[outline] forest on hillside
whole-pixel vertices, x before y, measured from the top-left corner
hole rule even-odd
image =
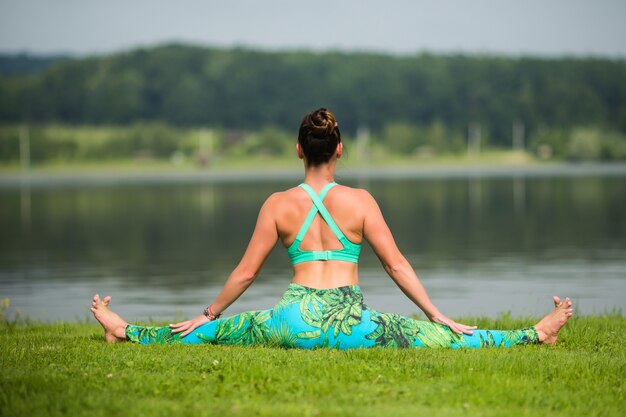
[[[414,151],[419,145],[427,145],[436,150],[454,150],[466,147],[468,132],[478,127],[484,146],[511,147],[513,130],[521,131],[528,148],[549,145],[553,154],[565,156],[577,147],[602,159],[626,159],[626,61],[606,59],[508,57],[422,54],[411,56],[396,56],[368,53],[269,52],[246,49],[222,49],[168,45],[102,56],[53,60],[3,56],[0,60],[0,122],[7,134],[0,133],[0,138],[17,134],[11,127],[21,125],[48,125],[105,127],[165,125],[172,130],[210,128],[220,132],[256,132],[269,129],[293,134],[305,112],[324,105],[335,112],[345,133],[354,136],[359,128],[369,128],[374,139],[401,153]],[[15,145],[0,144],[0,150],[14,154]]]

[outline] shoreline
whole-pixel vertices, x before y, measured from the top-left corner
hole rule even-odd
[[[13,172],[0,174],[0,189],[20,188],[24,187],[91,186],[212,183],[249,182],[290,181],[302,175],[302,168],[260,169],[231,169],[181,170],[145,170],[140,171],[127,169],[113,171],[109,169]],[[475,165],[457,165],[385,166],[366,168],[337,168],[337,176],[338,180],[373,180],[459,178],[529,177],[618,176],[626,175],[626,163],[565,163],[555,164],[542,164],[513,165],[509,166],[485,164]]]

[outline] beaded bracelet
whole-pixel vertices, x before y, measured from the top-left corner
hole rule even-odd
[[[203,314],[211,321],[212,321],[220,317],[221,316],[221,312],[220,314],[215,314],[212,309],[212,306],[210,305],[203,310]]]

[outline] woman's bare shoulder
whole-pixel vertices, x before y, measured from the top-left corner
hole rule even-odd
[[[299,191],[298,187],[292,187],[292,188],[285,190],[272,193],[265,201],[264,206],[276,210],[286,207],[286,204],[294,201],[298,199],[303,197],[303,194]]]
[[[268,197],[267,201],[274,201],[281,202],[286,200],[300,197],[303,195],[302,190],[298,187],[293,187],[282,191],[278,191],[273,193]]]
[[[362,204],[370,204],[376,201],[374,199],[369,191],[365,189],[357,188],[341,185],[339,185],[341,191],[344,196],[358,202]]]

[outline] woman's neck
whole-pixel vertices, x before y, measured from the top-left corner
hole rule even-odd
[[[332,160],[325,164],[314,166],[305,166],[305,177],[304,182],[308,184],[312,187],[317,191],[321,190],[327,183],[334,181],[335,164],[336,160],[333,158]]]

